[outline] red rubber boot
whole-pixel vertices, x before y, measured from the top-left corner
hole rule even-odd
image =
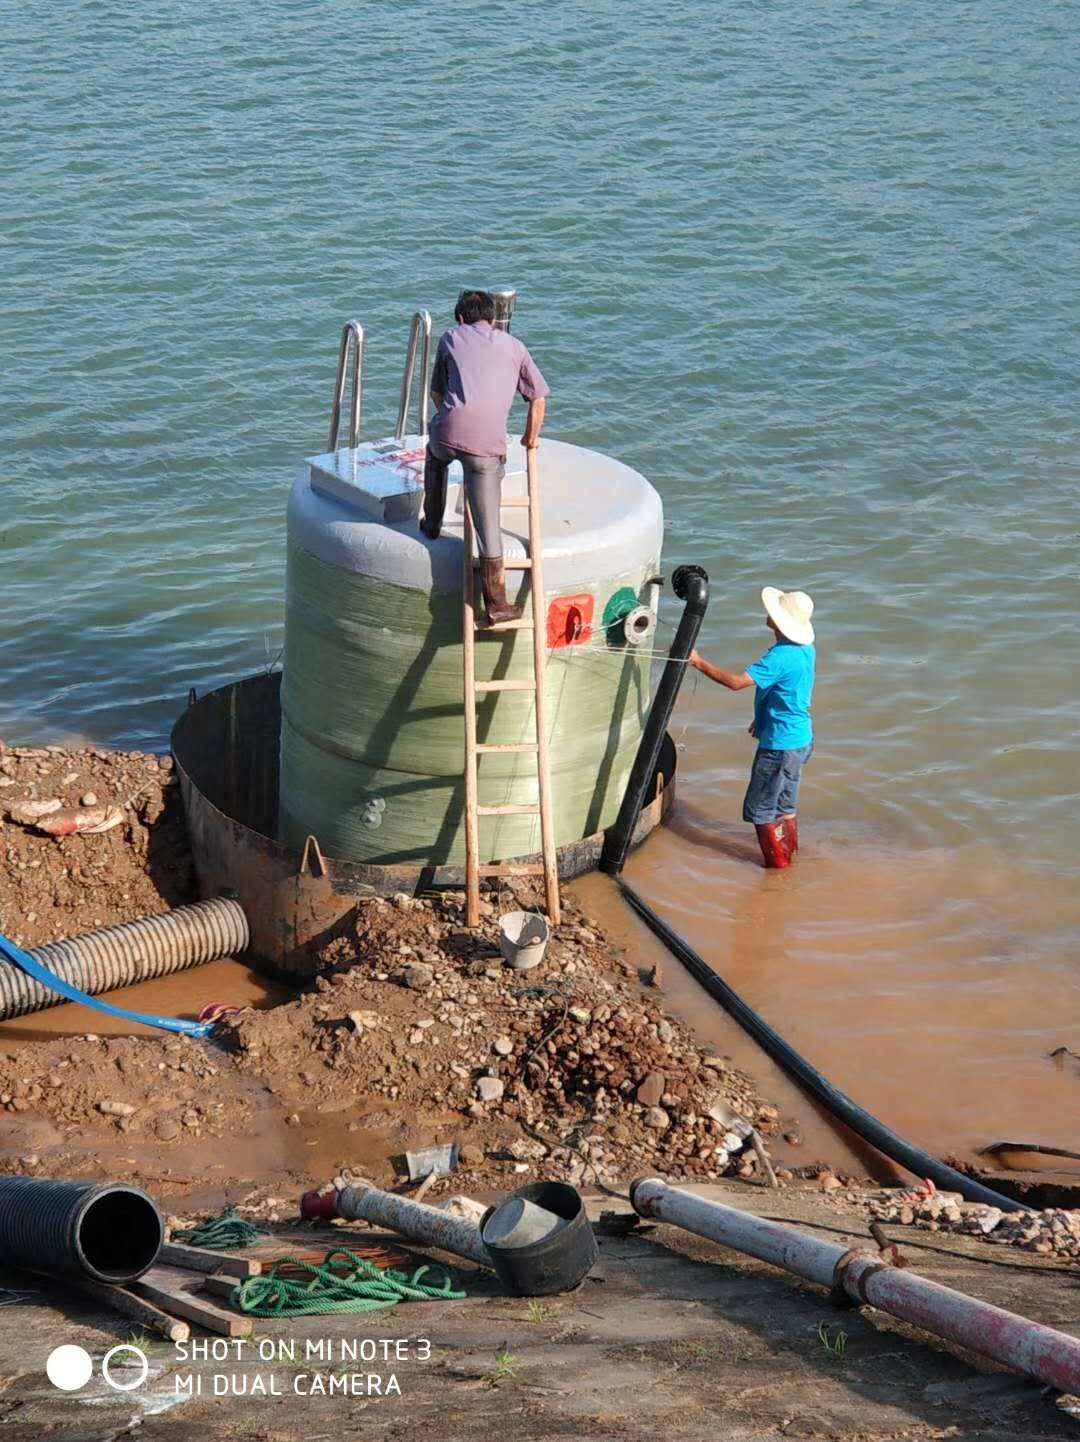
[[[793,858],[799,847],[797,815],[792,814],[781,818],[784,830],[784,840],[789,860]]]
[[[755,825],[757,837],[762,854],[764,867],[768,869],[784,869],[790,865],[790,858],[785,844],[783,823],[776,822]]]

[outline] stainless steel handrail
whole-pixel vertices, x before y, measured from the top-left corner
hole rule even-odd
[[[516,305],[517,289],[505,289],[492,292],[496,307],[496,315],[493,324],[495,328],[510,332],[510,324]]]
[[[352,320],[343,327],[341,339],[328,446],[330,452],[336,452],[341,413],[346,383],[350,347],[353,349],[353,368],[349,434],[349,446],[355,450],[359,442],[362,402],[362,374],[364,339],[364,330],[358,321]]]
[[[431,315],[425,309],[415,312],[411,323],[407,354],[401,389],[398,417],[395,438],[401,442],[406,433],[407,421],[415,370],[417,348],[422,334],[423,342],[421,356],[419,418],[421,440],[426,442],[428,434],[429,389],[431,365]]]

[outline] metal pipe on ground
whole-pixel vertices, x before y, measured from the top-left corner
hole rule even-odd
[[[51,943],[33,950],[28,954],[63,980],[92,996],[177,972],[214,960],[243,953],[249,943],[249,927],[243,908],[234,900],[218,898]],[[66,999],[5,960],[0,959],[0,1020],[5,1020],[63,1003]]]
[[[630,886],[620,879],[621,893],[659,939],[711,996],[728,1012],[776,1063],[836,1118],[886,1156],[922,1179],[930,1179],[941,1189],[957,1191],[968,1200],[1012,1212],[1026,1209],[1022,1204],[987,1187],[919,1149],[884,1125],[831,1083],[766,1022]]]
[[[598,868],[609,874],[617,875],[625,865],[638,819],[656,775],[666,730],[686,672],[686,662],[693,649],[709,602],[709,585],[707,573],[697,565],[684,565],[677,568],[672,577],[673,593],[686,604],[657,687],[617,817],[607,832]]]
[[[122,1284],[136,1280],[153,1265],[164,1241],[164,1228],[155,1202],[139,1188],[122,1183],[99,1184],[16,1176],[0,1178],[0,1263],[48,1274],[84,1276],[101,1283]]]
[[[350,1220],[363,1220],[391,1229],[409,1240],[457,1255],[493,1270],[494,1264],[476,1225],[454,1217],[434,1207],[383,1191],[369,1183],[360,1181],[342,1189],[329,1192],[308,1191],[301,1199],[300,1210],[302,1218],[328,1220],[338,1217]]]
[[[672,1188],[659,1178],[640,1178],[631,1185],[630,1197],[636,1212],[642,1217],[669,1223],[840,1292],[858,1305],[869,1304],[891,1315],[1067,1393],[1080,1393],[1080,1340],[885,1263],[880,1256],[811,1237],[795,1229]]]

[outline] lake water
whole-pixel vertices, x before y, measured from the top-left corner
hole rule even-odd
[[[672,828],[632,860],[630,876],[772,1021],[859,1099],[927,1145],[963,1150],[1005,1137],[1080,1148],[1080,1064],[1047,1060],[1054,1045],[1080,1046],[1079,632],[1080,56],[1075,4],[1053,0],[1026,9],[995,0],[914,11],[900,2],[734,5],[708,0],[527,6],[466,0],[452,7],[375,3],[133,6],[40,0],[0,16],[7,93],[0,147],[4,620],[0,624],[0,734],[9,742],[77,737],[160,748],[185,695],[265,666],[282,648],[283,507],[295,461],[324,445],[339,326],[354,314],[368,327],[367,433],[391,429],[410,312],[425,304],[441,326],[462,283],[519,286],[517,329],[553,383],[549,433],[615,453],[654,480],[667,507],[666,563],[703,563],[714,582],[702,650],[739,668],[763,649],[759,584],[801,586],[815,594],[819,634],[818,747],[804,788],[802,860],[785,876],[760,872],[738,810],[750,753],[747,698],[688,684],[679,713],[680,803]]]

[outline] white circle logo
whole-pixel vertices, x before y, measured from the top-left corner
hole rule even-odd
[[[126,1391],[132,1390],[145,1382],[149,1368],[148,1359],[141,1349],[131,1344],[118,1344],[107,1352],[102,1361],[102,1374],[105,1381],[115,1390]],[[133,1381],[119,1381],[114,1379],[110,1371],[110,1363],[120,1353],[132,1353],[137,1360],[135,1364],[140,1370]]]
[[[73,1391],[83,1387],[89,1381],[93,1371],[93,1362],[89,1353],[83,1347],[73,1344],[66,1344],[55,1348],[49,1356],[46,1365],[46,1372],[49,1379],[56,1388],[66,1391]]]

